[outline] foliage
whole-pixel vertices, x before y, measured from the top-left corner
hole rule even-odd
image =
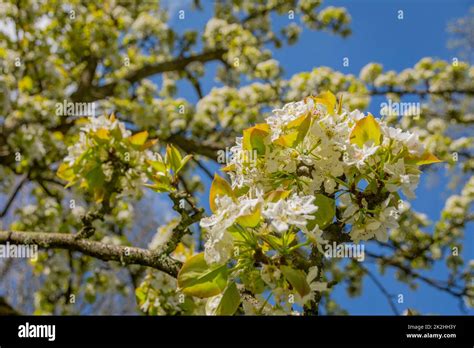
[[[180,18],[160,2],[106,1],[100,2],[11,0],[2,2],[0,40],[0,188],[2,195],[0,244],[10,239],[9,231],[27,234],[39,232],[74,236],[76,248],[85,240],[101,246],[102,254],[61,246],[41,251],[38,260],[16,271],[6,263],[3,287],[19,297],[20,311],[41,314],[123,313],[170,314],[347,314],[332,298],[332,288],[345,287],[349,296],[359,296],[365,276],[378,279],[363,263],[323,257],[327,244],[364,243],[368,262],[377,264],[380,274],[393,270],[398,280],[414,289],[423,283],[458,299],[462,305],[474,305],[473,266],[463,255],[465,229],[473,226],[473,127],[474,66],[457,59],[450,62],[427,57],[401,71],[386,71],[382,65],[371,61],[355,76],[322,66],[285,78],[284,67],[272,56],[274,51],[296,43],[302,31],[319,30],[344,37],[351,34],[349,13],[343,8],[323,5],[320,0],[216,1],[213,15],[202,28],[179,30],[169,22]],[[430,221],[409,204],[419,180],[420,167],[431,177],[448,172],[450,191],[438,221]],[[420,110],[380,108],[380,116],[363,113],[374,100],[403,104],[408,96],[416,98]],[[230,148],[230,158],[222,169],[229,179],[209,171],[207,166]],[[203,218],[200,198],[208,175],[213,182],[209,194],[210,216]],[[57,106],[68,104],[95,109],[95,117],[78,117]],[[468,43],[465,24],[473,21],[468,17],[451,25],[451,30]],[[433,279],[429,271],[443,263],[448,269],[446,280]],[[182,98],[181,82],[189,83],[196,92],[197,100]],[[207,92],[201,81],[215,78],[217,85]],[[30,289],[24,299],[17,289]],[[285,19],[283,27],[276,25],[276,18]],[[201,11],[199,0],[194,11]]]

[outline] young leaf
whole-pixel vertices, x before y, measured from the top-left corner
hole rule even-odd
[[[291,191],[287,190],[278,189],[273,191],[268,192],[265,196],[265,199],[266,201],[275,203],[282,199],[284,199],[288,197],[290,195]]]
[[[366,142],[372,141],[376,145],[380,145],[381,141],[382,132],[380,126],[373,116],[370,114],[362,119],[358,121],[355,126],[350,135],[350,143],[358,145],[361,149]]]
[[[322,194],[316,194],[314,204],[318,206],[318,210],[314,214],[315,218],[311,220],[308,220],[307,224],[307,228],[310,230],[314,228],[317,223],[322,230],[326,227],[333,221],[336,211],[335,200],[328,197]]]
[[[283,274],[288,281],[299,294],[302,297],[310,293],[311,290],[307,282],[305,273],[303,271],[294,269],[288,266],[281,266],[280,269]]]
[[[186,164],[193,156],[191,155],[186,155],[181,161],[180,165],[176,171],[175,174],[177,174],[183,169]]]
[[[258,225],[260,221],[261,217],[261,207],[259,203],[255,208],[253,212],[247,215],[241,216],[236,220],[237,223],[244,227],[254,227]]]
[[[232,198],[234,198],[234,193],[229,183],[224,179],[217,174],[215,174],[214,179],[211,185],[209,197],[209,201],[210,207],[213,212],[216,210],[216,206],[215,201],[216,197],[219,196],[226,195]]]
[[[333,94],[329,91],[325,91],[320,94],[316,97],[314,99],[315,102],[321,104],[325,105],[328,113],[332,114],[334,111],[336,104],[336,100],[337,102],[335,95]]]
[[[421,157],[408,157],[407,162],[410,163],[412,162],[417,165],[425,165],[434,163],[438,163],[443,162],[439,159],[433,154],[429,152],[425,152]]]
[[[133,135],[130,138],[129,136],[129,141],[131,144],[136,146],[140,146],[144,145],[148,137],[148,133],[147,131],[143,131]]]
[[[306,135],[309,128],[311,124],[311,117],[310,113],[305,115],[301,116],[287,124],[286,129],[292,131],[285,134],[276,139],[273,143],[286,147],[294,147],[302,141]]]
[[[96,137],[101,140],[109,140],[110,138],[110,134],[108,130],[104,128],[101,128],[97,130],[95,134]]]
[[[182,157],[178,149],[172,145],[168,144],[167,147],[165,161],[168,167],[173,170],[175,174],[180,167],[181,165]]]
[[[293,146],[296,142],[298,138],[298,131],[294,131],[287,134],[283,135],[282,135],[273,141],[273,143],[284,147],[293,147]]]
[[[216,310],[216,315],[230,316],[234,314],[238,308],[240,304],[241,300],[239,292],[235,283],[231,282],[227,287]]]
[[[202,298],[205,298],[218,295],[226,288],[228,274],[226,265],[209,266],[204,259],[204,253],[200,253],[187,260],[181,269],[178,275],[178,285],[182,290],[184,294]]]
[[[140,148],[140,150],[145,150],[151,147],[157,143],[158,141],[158,139],[153,139],[146,141]]]
[[[269,135],[270,129],[268,124],[258,124],[253,127],[243,130],[243,146],[244,150],[253,151],[251,150],[256,150],[259,155],[265,155],[265,148],[264,139]]]
[[[236,167],[234,163],[232,163],[220,169],[223,171],[226,172],[235,171],[236,169]]]
[[[62,179],[66,181],[71,181],[74,179],[75,175],[74,170],[66,163],[61,163],[57,171],[57,176]]]
[[[159,161],[146,160],[146,163],[150,165],[154,170],[160,173],[161,173],[165,174],[167,171],[165,164],[163,162]]]

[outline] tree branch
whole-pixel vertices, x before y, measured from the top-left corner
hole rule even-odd
[[[25,184],[28,179],[28,175],[25,175],[21,180],[12,193],[9,198],[4,208],[0,214],[0,218],[3,218],[7,213],[11,205],[12,204],[23,185]]]
[[[182,71],[190,64],[194,62],[199,62],[204,63],[216,60],[220,60],[227,50],[222,49],[215,49],[217,50],[207,51],[197,54],[191,55],[187,57],[180,57],[167,61],[151,65],[146,65],[138,69],[131,71],[123,80],[133,83],[137,82],[147,77],[166,72],[177,71]],[[114,88],[118,85],[118,81],[113,81],[101,86],[95,86],[85,89],[79,89],[70,96],[73,101],[91,102],[97,100],[103,99],[109,96],[113,95]]]
[[[406,95],[416,95],[422,97],[429,95],[447,95],[451,96],[453,94],[459,94],[474,95],[474,89],[448,89],[440,90],[418,89],[411,89],[405,90],[388,88],[386,89],[378,89],[374,88],[368,92],[370,96],[378,95],[395,94],[399,96]]]
[[[77,239],[74,234],[51,233],[43,232],[0,231],[0,244],[10,243],[20,245],[36,245],[40,248],[45,249],[63,249],[73,251],[77,251],[89,256],[94,257],[103,261],[114,261],[119,262],[125,265],[134,264],[154,268],[176,277],[181,267],[181,262],[161,253],[141,248],[115,245],[81,239]]]
[[[393,302],[392,297],[393,297],[384,286],[370,270],[365,267],[361,265],[358,266],[371,278],[371,279],[374,283],[376,285],[386,298],[391,308],[395,315],[400,315],[399,311],[398,310]]]

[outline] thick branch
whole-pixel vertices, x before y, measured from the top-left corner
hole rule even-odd
[[[466,89],[462,88],[458,89],[431,90],[427,89],[405,89],[407,90],[389,88],[383,89],[378,89],[374,88],[368,93],[373,96],[376,95],[395,94],[400,96],[405,95],[416,95],[422,97],[429,95],[447,95],[451,96],[453,94],[459,94],[474,95],[474,89]]]
[[[126,265],[133,264],[150,267],[160,270],[174,277],[176,277],[181,266],[180,262],[160,253],[145,249],[135,247],[121,246],[102,243],[100,242],[78,239],[72,234],[34,232],[0,231],[0,244],[5,244],[8,242],[12,244],[25,245],[36,245],[40,248],[47,249],[62,249],[81,252],[86,255],[94,257],[103,261],[115,261]]]
[[[208,51],[186,57],[180,57],[167,61],[151,65],[146,65],[138,69],[132,71],[123,79],[132,83],[134,83],[153,75],[173,71],[182,71],[190,64],[194,62],[199,62],[204,63],[216,60],[220,60],[226,51],[223,49],[218,49],[216,50]],[[71,99],[84,102],[90,102],[102,99],[112,95],[115,88],[118,82],[114,81],[101,86],[93,86],[87,89],[79,89],[71,95]]]

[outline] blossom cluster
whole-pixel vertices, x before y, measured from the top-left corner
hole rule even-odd
[[[403,198],[412,199],[420,176],[419,165],[440,162],[437,158],[426,150],[416,134],[389,126],[382,120],[358,111],[347,111],[331,92],[326,92],[316,97],[309,97],[276,110],[262,123],[245,130],[242,137],[237,138],[230,161],[223,170],[230,176],[230,183],[216,175],[210,191],[210,205],[213,215],[202,219],[200,224],[207,232],[204,256],[206,263],[212,267],[229,264],[235,277],[240,278],[246,287],[252,288],[259,283],[272,290],[276,303],[283,302],[290,288],[297,291],[297,301],[303,306],[309,301],[314,290],[321,291],[326,287],[321,274],[299,265],[297,259],[309,254],[313,247],[320,249],[327,241],[324,232],[337,226],[337,234],[348,234],[353,243],[373,239],[387,241],[389,229],[398,227],[398,214],[404,203]]]
[[[113,115],[109,117],[103,116],[90,118],[81,129],[78,140],[75,144],[68,147],[68,154],[58,170],[58,176],[69,182],[68,187],[78,184],[92,194],[95,200],[99,202],[113,193],[127,194],[135,191],[148,180],[146,168],[150,166],[146,162],[155,159],[153,153],[145,149],[153,145],[154,141],[147,141],[147,132],[138,133],[134,135],[126,129],[124,124],[118,120]]]

